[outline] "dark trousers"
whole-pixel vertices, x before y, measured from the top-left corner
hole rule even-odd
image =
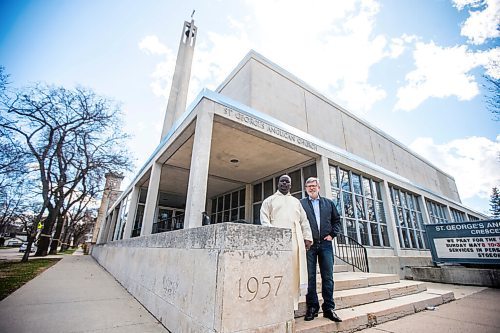
[[[335,304],[333,298],[334,281],[333,280],[333,264],[334,260],[333,255],[332,242],[323,240],[319,243],[314,243],[307,252],[308,285],[308,291],[306,297],[306,301],[308,308],[313,306],[319,309],[319,303],[316,288],[316,271],[317,263],[319,262],[322,286],[322,291],[323,303],[322,307],[323,311],[331,309],[331,310],[335,309]]]

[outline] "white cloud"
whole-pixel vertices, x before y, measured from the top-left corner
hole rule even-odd
[[[452,47],[442,47],[437,45],[433,42],[427,43],[417,42],[415,49],[413,53],[416,69],[406,75],[406,86],[399,88],[397,94],[398,100],[394,109],[409,111],[417,108],[427,99],[432,97],[439,98],[454,96],[461,100],[470,100],[479,94],[479,88],[475,78],[470,72],[475,68],[479,66],[491,67],[493,74],[495,65],[498,61],[499,48],[486,51],[471,52],[465,45]]]
[[[372,0],[345,1],[320,0],[306,3],[298,0],[255,0],[246,2],[248,15],[240,19],[226,18],[230,27],[225,33],[207,32],[203,41],[199,37],[194,56],[189,100],[203,87],[213,88],[221,82],[248,51],[254,49],[284,68],[292,69],[293,73],[319,90],[354,111],[366,111],[371,109],[374,103],[386,98],[386,92],[380,87],[368,83],[371,68],[384,59],[400,57],[413,37],[404,35],[393,39],[382,35],[374,35],[375,18],[379,10],[379,2]],[[163,45],[154,36],[150,36],[141,43],[140,48],[152,54],[171,54],[170,50]],[[160,76],[169,74],[165,67],[175,60],[168,58],[155,72],[156,80],[153,86],[156,94],[164,92],[169,76],[160,80]]]
[[[196,46],[193,62],[192,75],[190,86],[188,100],[191,100],[202,88],[206,87],[210,89],[214,89],[228,76],[230,72],[251,48],[253,44],[249,39],[245,31],[245,24],[229,17],[231,28],[231,33],[225,34],[220,34],[213,32],[208,32],[208,40]]]
[[[447,143],[441,144],[435,144],[431,138],[417,138],[414,142],[410,144],[410,148],[430,161],[454,177],[462,200],[476,196],[483,198],[489,198],[492,187],[500,185],[500,151],[500,135],[493,141],[484,137],[472,137],[453,140]]]
[[[169,50],[165,45],[160,42],[157,36],[153,35],[149,35],[149,36],[144,37],[142,41],[139,44],[139,48],[149,54],[157,55],[166,54],[170,51]]]
[[[372,66],[389,57],[398,57],[404,50],[406,41],[402,38],[389,40],[385,35],[373,35],[375,20],[379,10],[379,4],[375,1],[314,1],[306,3],[302,1],[265,1],[261,0],[248,2],[255,16],[255,23],[260,30],[258,51],[285,68],[293,69],[293,73],[326,94],[332,96],[337,102],[346,106],[354,111],[366,111],[371,109],[374,103],[385,98],[386,92],[380,87],[371,85],[368,81]],[[361,102],[359,97],[362,92],[368,92]]]
[[[469,42],[476,45],[483,44],[488,39],[500,37],[500,30],[497,28],[500,21],[500,2],[497,0],[453,0],[454,5],[458,10],[462,10],[466,7],[473,9],[469,11],[469,16],[462,26],[461,31],[461,35],[467,37]]]
[[[498,48],[492,49],[487,52],[482,53],[480,56],[484,58],[481,62],[484,63],[484,66],[486,70],[486,74],[496,79],[500,79],[500,47],[496,47]]]
[[[176,58],[172,50],[165,45],[161,43],[157,36],[151,35],[145,37],[139,44],[139,48],[147,54],[163,56],[163,60],[157,64],[154,71],[151,75],[152,79],[151,87],[153,92],[156,96],[162,96],[166,99],[168,98],[172,79],[175,68],[175,64]]]
[[[484,0],[452,0],[454,6],[459,10],[461,10],[468,6],[476,7],[480,5]]]

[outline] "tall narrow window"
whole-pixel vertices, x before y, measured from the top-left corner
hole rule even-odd
[[[246,219],[245,218],[245,190],[244,188],[212,198],[212,213],[210,219],[212,224],[217,223],[228,222],[232,222]]]
[[[120,213],[117,220],[117,226],[115,230],[114,240],[119,240],[123,238],[123,235],[128,215],[129,208],[131,195],[129,193],[122,201],[121,206]]]
[[[417,195],[395,187],[390,185],[390,189],[393,209],[396,220],[396,226],[401,248],[412,249],[426,249],[428,248],[420,206]]]
[[[456,223],[467,221],[466,216],[467,215],[463,212],[453,208],[450,208],[450,209],[452,216],[452,221]]]
[[[135,237],[140,236],[142,225],[143,215],[144,217],[145,206],[147,194],[147,189],[145,189],[141,188],[139,194],[138,202],[134,221],[134,225],[132,230],[131,237]]]
[[[333,200],[337,207],[343,223],[344,234],[367,246],[386,247],[390,247],[383,203],[380,194],[380,184],[376,181],[363,175],[335,166],[330,166],[330,182]]]
[[[434,224],[440,224],[449,223],[449,221],[447,217],[445,212],[447,207],[443,205],[433,201],[427,199],[426,201],[429,217],[429,221]]]

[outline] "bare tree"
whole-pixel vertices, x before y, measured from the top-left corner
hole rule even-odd
[[[98,194],[101,190],[100,185],[102,182],[100,175],[92,173],[89,173],[84,177],[76,190],[70,193],[65,202],[61,210],[57,220],[55,231],[50,247],[49,255],[57,253],[58,244],[67,243],[66,240],[68,232],[66,231],[71,231],[74,225],[79,222],[92,207],[92,203],[96,206],[95,200]],[[65,235],[62,234],[64,225],[66,226]],[[61,250],[64,250],[64,245]]]
[[[2,107],[5,111],[0,119],[0,130],[21,143],[22,151],[36,167],[38,184],[40,191],[42,205],[35,219],[37,225],[46,213],[35,256],[43,256],[47,254],[50,241],[55,223],[58,219],[64,218],[64,213],[75,203],[73,194],[81,189],[87,177],[102,179],[106,171],[120,172],[129,169],[130,163],[129,154],[123,147],[127,135],[122,132],[120,124],[120,111],[118,106],[108,99],[97,95],[89,89],[77,88],[72,90],[37,84],[25,89],[17,91],[10,97],[2,99]]]
[[[43,223],[45,220],[43,217],[41,221],[37,220],[39,212],[43,210],[41,202],[31,201],[26,209],[23,213],[18,216],[23,225],[23,229],[26,230],[27,236],[27,247],[22,258],[21,262],[27,262],[31,251],[31,248],[36,241],[36,238],[39,225]]]
[[[484,78],[486,80],[486,84],[483,85],[487,89],[488,93],[486,97],[486,101],[487,107],[493,115],[495,121],[500,121],[500,80],[487,75],[485,75]]]
[[[94,210],[87,210],[82,216],[78,222],[73,225],[72,231],[70,235],[73,239],[73,247],[77,247],[80,244],[84,243],[87,236],[92,230],[95,223],[95,219],[96,211]]]
[[[6,232],[9,227],[19,221],[29,204],[28,195],[32,189],[27,185],[32,185],[27,175],[29,171],[27,167],[28,158],[21,149],[19,144],[14,137],[9,136],[7,132],[0,126],[0,233]],[[8,76],[5,72],[4,68],[0,66],[0,100],[5,101],[8,95]],[[3,113],[0,113],[0,119],[4,119]]]

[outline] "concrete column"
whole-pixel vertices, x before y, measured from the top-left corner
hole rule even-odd
[[[184,228],[190,228],[197,227],[202,225],[202,213],[205,209],[206,194],[207,190],[209,163],[210,158],[212,130],[213,128],[213,111],[203,107],[198,112],[196,123],[190,169],[188,190],[187,194],[186,209],[184,224]]]
[[[422,215],[424,223],[426,224],[430,224],[434,223],[431,219],[428,211],[424,196],[420,195],[418,197],[419,204],[421,208]]]
[[[322,155],[316,159],[317,176],[320,181],[320,195],[326,198],[331,199],[333,198],[330,181],[330,174],[328,158]]]
[[[430,224],[435,223],[430,220],[430,216],[428,212],[427,207],[424,196],[423,195],[419,195],[417,199],[421,210],[423,222],[425,224]],[[427,238],[425,241],[427,241],[428,246],[430,246],[430,242],[429,241],[427,237],[427,233],[425,232],[423,236]],[[423,230],[425,231],[425,226],[422,226]]]
[[[104,216],[102,225],[98,233],[98,238],[97,236],[96,243],[98,244],[105,243],[105,241],[107,238],[107,231],[109,228],[110,220],[110,216]]]
[[[254,187],[250,184],[246,184],[245,191],[245,220],[248,222],[253,224],[252,214],[253,210],[253,206],[252,204],[253,198],[252,187]]]
[[[108,241],[109,231],[111,227],[112,221],[115,215],[114,209],[113,211],[111,211],[110,215],[107,216],[105,220],[105,227],[103,228],[103,232],[101,236],[100,242],[103,243],[107,243]]]
[[[135,216],[137,209],[138,200],[140,191],[140,187],[135,185],[130,195],[130,199],[129,203],[127,221],[126,219],[126,224],[124,232],[123,239],[127,239],[130,238],[132,229],[135,221]]]
[[[154,162],[152,166],[151,174],[150,176],[147,195],[146,199],[144,215],[142,223],[141,232],[141,236],[148,235],[152,234],[152,226],[154,222],[156,213],[158,194],[159,190],[159,186],[161,174],[162,164]]]
[[[118,240],[119,238],[119,232],[122,226],[123,220],[122,222],[121,217],[123,213],[123,209],[125,208],[126,203],[127,202],[123,201],[119,203],[118,210],[116,225],[113,236],[112,240]]]
[[[393,247],[395,256],[400,256],[401,250],[399,240],[399,236],[396,225],[396,217],[394,216],[394,212],[392,208],[392,202],[388,183],[385,179],[381,188],[381,192],[384,209],[386,213],[387,227],[389,239]]]

